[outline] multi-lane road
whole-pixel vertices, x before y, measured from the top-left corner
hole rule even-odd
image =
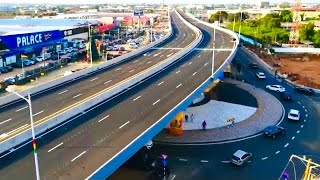
[[[89,99],[101,91],[105,91],[135,75],[153,66],[171,56],[173,56],[181,49],[154,49],[146,52],[121,64],[99,71],[99,72],[52,89],[33,96],[32,97],[33,114],[35,122],[41,122],[49,119],[56,115],[73,107]],[[24,101],[19,101],[6,106],[0,107],[0,142],[5,139],[24,129],[29,128],[30,125],[28,104]],[[178,18],[174,12],[172,16],[173,23],[173,36],[159,47],[172,48],[183,48],[189,45],[196,38],[196,34]]]
[[[58,128],[55,130],[44,135],[39,138],[40,147],[38,151],[41,177],[45,179],[82,179],[88,176],[132,141],[175,106],[201,84],[205,80],[211,75],[212,51],[208,50],[195,50],[176,63],[165,69],[156,75],[122,94],[99,105],[80,115],[67,124]],[[50,95],[52,100],[56,99],[65,94],[72,93],[69,99],[75,103],[78,94],[73,92],[82,87],[82,93],[87,91],[92,93],[100,86],[104,86],[117,71],[121,71],[124,76],[134,67],[138,68],[151,61],[149,64],[159,61],[158,57],[168,56],[177,50],[167,49],[166,50],[154,51],[142,56],[143,60],[133,60],[127,64],[126,68],[115,67],[113,71],[108,76],[88,78],[81,86],[76,86],[72,91],[67,89],[63,90],[52,90]],[[9,179],[31,179],[35,177],[33,163],[33,157],[29,146],[24,147],[2,158],[1,165],[0,176]],[[178,25],[180,42],[176,40],[168,47],[185,47],[195,38],[195,34],[187,30],[185,25],[181,24],[174,14],[173,19]],[[202,41],[198,48],[211,48],[213,32],[211,28],[205,26],[198,23],[193,23],[200,28],[204,36]],[[235,43],[230,41],[231,37],[224,33],[217,31],[216,40],[216,47],[221,48],[232,48]],[[215,58],[216,60],[214,65],[217,69],[223,63],[230,53],[230,52],[223,51],[216,54]],[[46,100],[43,105],[52,103]],[[60,102],[55,102],[58,104],[65,104]],[[137,67],[135,63],[140,63]],[[67,86],[64,88],[69,88],[72,86]],[[62,101],[67,98],[61,98]],[[86,88],[87,84],[90,88]],[[14,114],[16,110],[11,113]]]
[[[282,101],[278,93],[270,92],[282,102],[286,113],[291,109],[295,109],[299,110],[301,114],[301,118],[300,122],[292,122],[285,117],[280,125],[285,128],[287,133],[274,139],[266,137],[262,135],[234,142],[218,143],[199,146],[178,146],[158,145],[154,146],[155,153],[168,153],[169,165],[177,180],[181,179],[185,180],[198,179],[206,180],[207,179],[227,180],[231,179],[246,180],[275,180],[279,178],[287,163],[291,154],[302,155],[312,159],[316,162],[320,163],[320,139],[319,130],[320,126],[319,122],[320,110],[320,95],[308,96],[297,93],[293,90],[293,86],[284,81],[274,78],[274,74],[264,67],[263,64],[259,63],[259,70],[254,70],[249,68],[249,64],[256,61],[252,55],[243,49],[239,47],[235,60],[242,65],[242,73],[241,78],[253,85],[259,88],[265,89],[265,86],[269,84],[279,84],[286,88],[287,91],[293,94],[294,100],[293,102]],[[238,149],[246,150],[253,153],[253,157],[249,163],[243,167],[238,167],[229,163],[231,155]],[[300,178],[304,169],[301,161],[289,162],[286,172],[289,173],[291,179],[295,179],[294,169],[297,173],[297,177]],[[255,73],[259,71],[266,73],[266,80],[261,80],[257,79]]]

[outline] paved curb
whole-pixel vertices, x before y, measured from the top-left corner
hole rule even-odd
[[[158,144],[177,145],[203,145],[220,144],[234,142],[243,140],[259,136],[263,134],[262,132],[264,128],[262,128],[260,124],[260,127],[256,126],[251,126],[256,128],[252,134],[248,133],[250,135],[238,136],[236,137],[238,138],[228,138],[216,140],[210,139],[210,137],[215,137],[215,131],[222,131],[221,134],[226,128],[226,131],[231,130],[235,127],[229,127],[231,128],[224,127],[206,130],[205,132],[200,130],[194,130],[188,131],[181,136],[179,137],[175,137],[164,134],[162,138],[161,135],[159,135],[153,139],[154,143]],[[281,115],[279,114],[278,120],[275,122],[271,122],[278,125],[283,121],[285,115],[285,111],[283,106],[282,104],[277,98],[273,97],[274,99],[272,100],[277,101],[278,106],[281,106]],[[242,121],[244,123],[250,123],[250,125],[252,125],[251,123],[255,123],[260,120],[258,120],[252,119],[260,113],[264,113],[264,109],[257,109],[256,113],[254,114],[246,120]],[[200,138],[196,139],[197,138],[194,138],[192,134],[198,134]],[[261,102],[261,99],[260,101],[260,105],[264,106],[266,102]],[[247,125],[245,124],[241,124],[241,126],[247,127]],[[208,138],[204,140],[200,137],[205,137]],[[259,117],[262,117],[266,115],[266,113]],[[237,82],[237,84],[239,83],[243,84],[245,83]],[[161,133],[167,133],[163,131],[162,131]],[[186,141],[183,141],[184,137]],[[270,96],[273,96],[268,93]],[[244,84],[247,85],[249,84]],[[262,91],[264,90],[259,90]],[[261,123],[261,118],[260,121]],[[171,139],[172,141],[169,140]]]

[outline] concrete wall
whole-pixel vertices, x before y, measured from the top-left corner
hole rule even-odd
[[[303,54],[307,53],[312,54],[320,54],[320,48],[281,48],[273,47],[273,49],[274,49],[276,53],[291,54]]]
[[[87,179],[93,179],[95,180],[100,179],[104,179],[110,175],[127,160],[136,152],[146,143],[162,130],[162,129],[166,127],[171,120],[175,117],[177,113],[184,110],[191,104],[193,100],[200,96],[203,91],[213,82],[214,78],[208,77],[208,79],[204,82],[196,89],[190,94],[182,101],[160,119],[152,126],[145,130],[141,135],[136,138],[112,158],[103,165],[88,177]],[[223,71],[226,66],[231,62],[234,57],[236,53],[236,49],[231,52],[231,53],[221,67],[215,72],[214,77],[223,77]],[[236,34],[229,30],[222,28],[216,28],[233,36],[236,40],[236,45],[239,45],[239,40]],[[210,24],[207,24],[199,20],[195,19],[196,20],[211,27],[214,27]],[[187,26],[192,26],[189,22]],[[189,48],[183,51],[186,52]]]
[[[175,56],[172,56],[164,61],[162,61],[155,65],[127,79],[122,81],[111,87],[94,95],[94,96],[78,105],[55,116],[51,117],[47,119],[42,122],[36,122],[35,131],[36,135],[42,133],[54,127],[72,117],[80,113],[85,112],[85,110],[119,93],[127,88],[139,83],[148,77],[162,70],[169,65],[186,54],[186,53],[190,51],[200,42],[202,38],[202,33],[195,27],[191,27],[198,35],[198,39],[197,39],[184,49],[186,50],[178,52]],[[31,135],[31,131],[27,130],[17,134],[9,139],[3,140],[0,147],[0,154],[30,139]]]

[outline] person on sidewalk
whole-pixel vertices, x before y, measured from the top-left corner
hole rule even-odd
[[[185,115],[185,121],[188,122],[188,115]]]
[[[193,123],[194,118],[194,114],[191,114],[190,121],[191,119],[191,123]]]
[[[206,129],[207,124],[205,120],[202,122],[202,126],[203,130],[207,130]]]
[[[233,120],[231,124],[232,128],[235,124],[235,120]]]

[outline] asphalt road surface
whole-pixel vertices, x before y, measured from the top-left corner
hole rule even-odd
[[[171,56],[181,50],[173,49],[159,49],[157,50],[151,50],[135,58],[133,58],[123,63],[101,71],[80,79],[62,85],[37,95],[32,96],[32,101],[34,122],[47,120],[49,115],[56,115],[75,106],[79,102],[99,92],[109,88],[118,83],[140,72],[149,68]],[[16,132],[19,128],[28,127],[30,124],[28,104],[23,100],[6,106],[0,107],[0,137],[9,137]],[[189,45],[196,37],[195,33],[179,19],[175,13],[172,13],[173,25],[173,36],[165,43],[158,47],[173,48],[183,48]],[[1,143],[2,138],[0,138]]]
[[[99,105],[86,112],[65,125],[49,133],[42,136],[38,139],[39,145],[39,156],[40,172],[42,179],[83,179],[89,175],[133,140],[175,106],[211,75],[212,52],[208,50],[194,50],[188,55],[176,63],[123,94]],[[2,158],[0,165],[1,165],[0,176],[7,179],[35,179],[33,155],[29,145],[21,148]],[[198,48],[210,48],[212,40],[213,33],[212,29],[203,25],[195,23],[202,31],[204,35],[203,41]],[[216,40],[216,48],[231,48],[235,45],[230,40],[229,35],[217,31]],[[226,51],[216,53],[215,60],[215,67],[217,68],[223,63],[230,53]],[[154,57],[149,57],[148,60],[154,61]]]
[[[299,161],[290,162],[285,170],[290,154],[305,155],[320,164],[320,125],[319,121],[320,99],[319,93],[313,96],[308,96],[294,92],[293,87],[284,81],[274,78],[273,74],[271,73],[259,63],[259,70],[249,69],[248,64],[255,61],[252,55],[239,48],[235,60],[242,65],[240,78],[259,88],[265,89],[265,86],[271,84],[279,84],[286,88],[287,91],[293,94],[294,102],[288,102],[281,100],[278,93],[274,92],[270,92],[282,102],[286,112],[286,116],[280,125],[285,128],[286,132],[283,136],[276,137],[275,139],[266,137],[263,135],[235,142],[221,143],[202,146],[178,146],[156,145],[153,147],[157,154],[168,154],[168,164],[171,168],[173,174],[175,174],[175,180],[189,180],[194,179],[209,180],[228,180],[232,179],[243,180],[275,180],[279,178],[283,172],[288,172],[290,179],[295,179],[294,170],[296,171],[296,178],[301,178],[305,166]],[[253,153],[253,158],[244,167],[238,167],[229,163],[231,155],[238,149],[241,149]],[[292,122],[286,118],[289,109],[295,109],[300,111],[301,115],[300,122]],[[258,71],[266,73],[266,80],[258,80],[255,75]]]

